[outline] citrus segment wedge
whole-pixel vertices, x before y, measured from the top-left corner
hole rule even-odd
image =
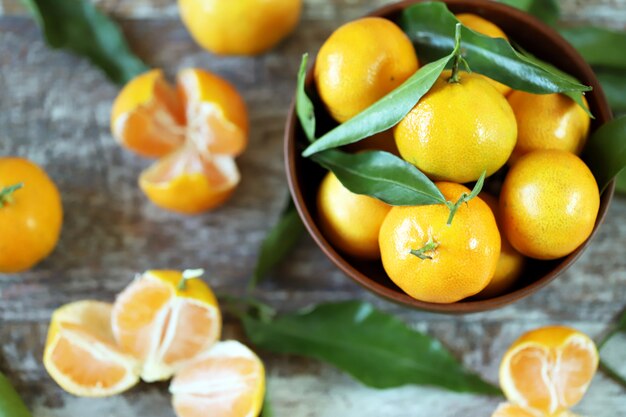
[[[178,271],[148,271],[128,286],[118,297],[114,305],[112,317],[113,334],[121,347],[130,352],[142,362],[141,377],[148,382],[166,379],[172,376],[177,369],[214,344],[219,338],[221,330],[221,317],[217,302],[210,288],[199,279],[188,281],[183,289],[177,288],[184,275]]]
[[[560,326],[549,326],[525,334],[513,344],[504,357],[500,367],[500,380],[501,386],[507,397],[512,403],[546,413],[550,415],[559,413],[577,404],[585,393],[597,369],[599,359],[597,350],[592,340],[587,336],[571,328]]]
[[[167,209],[187,214],[195,214],[218,206],[228,199],[240,181],[240,173],[234,160],[231,156],[217,155],[208,155],[204,156],[192,147],[187,146],[182,149],[171,154],[155,163],[141,174],[139,180],[140,187],[153,203]]]
[[[169,389],[173,395],[172,402],[178,417],[205,417],[209,409],[211,417],[257,417],[262,407],[265,389],[265,373],[263,365],[259,358],[247,347],[236,341],[225,341],[217,344],[211,349],[177,373]]]
[[[548,414],[535,410],[525,408],[509,403],[502,403],[496,410],[492,415],[492,417],[581,417],[569,411],[564,411],[557,414]]]
[[[66,305],[55,311],[52,317],[44,353],[44,366],[52,378],[66,391],[77,396],[92,397],[104,397],[120,393],[134,386],[139,380],[139,364],[133,357],[125,353],[117,346],[110,327],[111,312],[112,308],[111,304],[95,301],[81,301]]]
[[[135,78],[124,87],[114,102],[111,117],[111,130],[115,139],[123,146],[143,156],[150,157],[159,157],[167,154],[183,144],[185,138],[184,113],[179,99],[175,90],[168,84],[160,70],[152,70]]]

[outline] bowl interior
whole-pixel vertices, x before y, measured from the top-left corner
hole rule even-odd
[[[553,261],[529,261],[517,286],[507,293],[494,298],[482,300],[467,299],[453,304],[439,304],[422,302],[409,297],[388,278],[380,261],[367,262],[352,258],[336,250],[326,239],[316,224],[316,196],[319,185],[326,171],[316,164],[300,155],[307,142],[292,107],[289,115],[285,136],[285,149],[288,181],[297,208],[309,232],[326,255],[346,274],[363,286],[383,297],[410,307],[436,312],[453,313],[467,313],[494,309],[523,298],[549,283],[574,262],[588,244],[590,239],[568,257]],[[591,110],[596,118],[592,122],[591,132],[612,118],[611,112],[600,86],[592,70],[580,55],[555,31],[536,19],[516,9],[486,0],[445,0],[452,13],[475,13],[491,21],[503,29],[511,39],[536,56],[572,75],[585,84],[593,87],[593,91],[586,95]],[[324,110],[313,84],[312,69],[307,76],[307,90],[315,104],[319,132],[325,132],[337,125]],[[370,14],[385,17],[396,22],[402,10],[410,5],[426,0],[409,0],[389,5]],[[602,194],[600,210],[592,238],[604,218],[615,187],[611,184]],[[499,179],[497,174],[490,180],[492,186],[502,178],[502,172]]]

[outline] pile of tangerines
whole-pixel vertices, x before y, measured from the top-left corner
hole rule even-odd
[[[591,235],[599,209],[599,189],[592,173],[579,157],[589,133],[590,118],[584,109],[567,96],[559,94],[538,95],[517,91],[484,76],[455,69],[444,72],[431,89],[394,128],[359,143],[360,148],[389,150],[415,166],[434,181],[446,200],[452,203],[471,193],[465,184],[476,182],[483,174],[504,176],[503,184],[491,194],[485,192],[458,207],[452,217],[450,207],[444,204],[412,207],[392,207],[369,196],[353,194],[330,172],[320,184],[317,201],[319,221],[323,233],[338,249],[353,257],[368,260],[380,259],[390,279],[414,299],[434,303],[452,303],[473,296],[485,298],[500,295],[515,286],[522,273],[526,259],[554,260],[572,253]],[[315,84],[320,97],[329,114],[340,123],[347,121],[399,86],[419,68],[419,61],[410,39],[397,25],[387,19],[368,17],[348,23],[336,30],[321,47],[314,69]],[[494,24],[476,15],[461,14],[456,17],[468,28],[492,37],[507,38],[505,33]]]

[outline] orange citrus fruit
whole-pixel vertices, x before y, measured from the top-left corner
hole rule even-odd
[[[160,70],[153,70],[130,81],[123,89],[114,102],[111,119],[111,128],[114,136],[119,143],[141,155],[162,158],[141,174],[139,182],[141,188],[151,201],[163,208],[188,214],[195,214],[215,207],[223,203],[232,193],[240,180],[240,175],[234,160],[246,148],[249,128],[245,103],[232,85],[212,73],[196,69],[184,69],[177,74],[177,89],[169,85]]]
[[[436,205],[409,207],[393,207],[385,219],[380,230],[379,240],[383,266],[391,280],[410,296],[418,300],[436,303],[452,303],[476,294],[483,290],[489,283],[496,269],[500,252],[500,237],[495,219],[488,205],[477,197],[460,206],[451,224],[447,224],[450,211],[445,205]],[[466,187],[458,184],[441,182],[436,184],[446,199],[455,202],[465,193],[471,193]],[[418,256],[415,251],[423,252]]]
[[[550,415],[557,415],[578,403],[585,393],[597,369],[599,360],[598,352],[594,343],[588,336],[574,329],[561,326],[548,326],[527,333],[518,339],[507,351],[500,365],[500,385],[509,401],[514,404]]]
[[[365,259],[380,259],[380,253],[378,238],[380,227],[391,207],[379,200],[368,196],[355,194],[345,188],[333,173],[329,172],[323,180],[318,191],[317,204],[321,230],[331,243],[344,252],[352,256]]]
[[[512,247],[502,232],[502,227],[499,210],[499,203],[498,199],[489,194],[482,192],[479,196],[490,208],[493,213],[501,235],[501,251],[496,270],[489,285],[477,295],[481,298],[491,298],[501,295],[512,288],[516,283],[522,272],[525,261],[524,257]]]
[[[43,362],[48,374],[66,391],[77,396],[92,397],[103,397],[120,393],[134,386],[139,380],[139,365],[136,360],[118,347],[111,332],[111,304],[95,301],[81,301],[66,305],[56,310],[52,316],[45,348]]]
[[[316,86],[322,100],[332,117],[341,122],[347,121],[392,91],[417,71],[419,64],[413,45],[405,33],[395,24],[389,20],[377,17],[366,17],[348,23],[340,27],[328,38],[319,51],[314,70]]]
[[[569,152],[554,150],[539,150],[525,155],[511,168],[505,179],[500,197],[500,209],[503,232],[516,250],[529,257],[546,260],[560,258],[571,253],[587,240],[593,230],[598,212],[600,200],[598,186],[591,172],[581,159]]]
[[[590,118],[587,114],[577,103],[567,96],[560,94],[537,95],[520,91],[515,91],[507,98],[515,114],[518,126],[518,140],[512,156],[513,163],[521,156],[532,151],[542,149],[554,149],[567,151],[577,154],[581,152],[586,142],[590,127]]]
[[[29,269],[46,257],[53,251],[59,239],[63,217],[63,210],[60,195],[55,185],[44,171],[34,163],[22,158],[14,157],[0,157],[0,273],[7,273],[20,272]]]
[[[199,45],[215,54],[244,55],[254,55],[267,51],[291,33],[298,23],[302,7],[302,0],[238,0],[234,1],[214,0],[179,0],[178,4],[182,20],[192,36]]]
[[[475,14],[464,13],[462,14],[457,14],[456,17],[464,26],[483,35],[493,38],[501,38],[508,40],[507,35],[495,24]],[[506,95],[512,91],[511,87],[486,77],[484,78],[492,83],[492,84],[501,94]]]
[[[445,71],[431,89],[395,128],[394,135],[400,153],[403,158],[417,167],[432,179],[462,183],[476,181],[486,169],[488,176],[500,169],[508,160],[515,145],[517,136],[517,126],[513,112],[507,101],[492,85],[479,75],[466,73],[461,73],[459,82],[450,82],[450,71]]]
[[[491,417],[581,417],[567,410],[560,412],[556,414],[547,414],[543,412],[523,407],[510,403],[501,403]]]
[[[210,417],[256,417],[262,409],[265,390],[265,373],[263,365],[259,358],[247,347],[236,341],[218,342],[213,348],[179,371],[174,378],[170,387],[170,391],[173,395],[172,400],[177,417],[205,417],[210,409]]]
[[[141,378],[148,382],[166,379],[200,353],[212,346],[219,338],[221,330],[221,314],[213,292],[201,279],[188,279],[203,272],[195,270],[186,271],[152,270],[144,273],[119,294],[114,304],[112,315],[112,323],[113,333],[118,343],[124,350],[133,354],[142,363]]]

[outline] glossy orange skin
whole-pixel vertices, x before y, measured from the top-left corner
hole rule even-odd
[[[481,299],[487,299],[501,295],[509,291],[515,284],[520,277],[525,263],[525,258],[511,246],[502,231],[502,227],[499,210],[499,200],[491,195],[483,192],[478,195],[491,209],[493,213],[501,235],[501,251],[497,267],[494,275],[491,281],[487,287],[476,296]]]
[[[24,184],[22,188],[15,191],[11,196],[11,200],[0,207],[0,272],[7,273],[14,273],[28,270],[51,253],[58,241],[61,229],[63,214],[61,199],[58,191],[55,185],[43,170],[35,164],[25,159],[16,157],[1,157],[0,162],[0,189],[20,183]]]
[[[394,129],[394,135],[397,147],[403,159],[413,164],[435,181],[446,181],[465,183],[477,180],[486,169],[488,177],[505,165],[515,146],[517,135],[517,124],[512,110],[506,99],[483,77],[478,74],[461,72],[459,83],[448,83],[451,71],[445,71],[432,88],[402,120]]]
[[[570,98],[561,94],[537,95],[520,91],[515,91],[508,96],[508,100],[515,114],[518,126],[518,139],[511,158],[513,163],[523,155],[538,149],[555,149],[580,154],[586,142],[590,127],[590,118],[580,106]],[[586,99],[582,99],[586,103]]]
[[[503,231],[514,248],[526,256],[543,260],[557,259],[569,254],[578,248],[590,235],[593,230],[598,212],[600,200],[598,186],[592,173],[580,158],[570,152],[555,150],[538,150],[525,155],[513,165],[504,182],[500,197],[500,209]]]
[[[421,301],[437,303],[452,303],[476,294],[483,290],[490,282],[496,269],[500,253],[500,236],[496,222],[491,210],[485,202],[477,197],[459,207],[451,225],[446,225],[450,210],[444,205],[438,205],[407,207],[393,207],[385,219],[380,230],[379,240],[383,265],[391,280],[410,296]],[[442,182],[437,184],[447,201],[456,202],[463,193],[471,193],[466,187],[453,183]],[[435,250],[425,253],[433,259],[423,259],[411,254],[411,250],[421,249],[430,238],[440,245]]]
[[[322,46],[317,57],[314,72],[317,90],[324,104],[334,119],[342,123],[350,119],[395,89],[418,70],[419,64],[413,45],[407,35],[394,23],[387,19],[376,17],[367,17],[347,23],[336,30]]]
[[[265,52],[277,44],[294,30],[299,20],[302,7],[302,0],[178,0],[180,15],[183,22],[196,42],[205,49],[216,54],[231,55],[255,55]]]

